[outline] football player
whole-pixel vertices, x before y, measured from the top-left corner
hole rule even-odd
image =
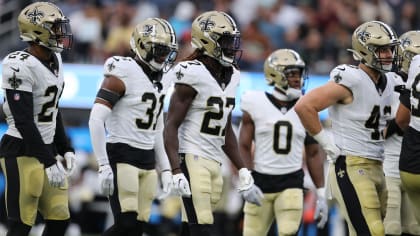
[[[314,137],[327,153],[327,158],[332,164],[329,174],[329,179],[333,196],[338,203],[340,211],[348,224],[350,235],[384,235],[383,217],[385,216],[387,192],[382,166],[384,154],[384,140],[381,134],[391,113],[392,98],[394,94],[395,80],[385,73],[395,68],[398,61],[398,53],[399,39],[391,27],[381,21],[368,21],[356,28],[352,36],[352,49],[353,57],[359,62],[358,66],[348,65],[339,65],[330,72],[330,81],[324,85],[312,90],[297,102],[295,109],[307,131]],[[323,130],[318,117],[318,112],[328,107],[332,126],[333,139]]]
[[[162,113],[164,98],[171,82],[163,75],[172,65],[176,58],[177,52],[177,42],[173,28],[166,20],[159,18],[149,18],[135,26],[130,42],[131,48],[135,55],[131,57],[114,56],[107,59],[104,65],[104,79],[98,92],[90,115],[89,126],[93,148],[99,167],[98,172],[101,192],[110,198],[109,199],[114,218],[114,224],[102,235],[142,235],[144,223],[149,220],[153,200],[155,196],[158,182],[157,173],[164,192],[169,194],[172,184],[172,176],[168,160],[164,150],[163,141],[163,117]]]
[[[273,220],[276,219],[279,235],[296,235],[301,224],[303,209],[303,182],[304,172],[302,168],[303,147],[305,147],[306,158],[308,169],[317,189],[319,214],[321,218],[318,226],[323,227],[328,217],[328,207],[326,202],[324,186],[323,158],[319,151],[319,146],[313,138],[306,133],[293,107],[302,94],[303,84],[306,77],[305,64],[298,53],[290,49],[280,49],[275,51],[265,60],[264,67],[265,77],[269,85],[274,86],[272,93],[261,91],[248,91],[241,97],[241,108],[243,113],[239,139],[239,149],[242,156],[253,163],[253,176],[256,184],[264,194],[264,199],[260,207],[251,203],[245,203],[244,210],[244,236],[267,235]]]
[[[387,126],[385,145],[385,157],[383,165],[388,193],[388,198],[386,214],[384,221],[385,231],[386,235],[399,235],[402,233],[407,233],[413,235],[420,235],[420,228],[414,216],[413,211],[414,207],[410,202],[408,198],[407,193],[403,187],[402,189],[399,168],[399,163],[401,148],[401,144],[403,137],[403,132],[396,123],[395,119],[392,119]],[[395,74],[393,78],[399,85],[394,93],[391,109],[392,118],[394,118],[400,103],[399,100],[400,95],[409,97],[409,94],[405,92],[405,83],[407,76],[409,64],[413,56],[420,53],[420,31],[409,31],[400,36],[401,47],[402,51],[400,57],[402,58],[401,69],[398,74],[401,76]]]
[[[410,31],[401,36],[401,42],[403,50],[402,57],[402,70],[408,72],[408,77],[406,87],[409,91],[400,97],[400,103],[395,120],[398,126],[405,130],[403,138],[400,156],[399,167],[402,186],[405,189],[410,200],[413,205],[411,208],[415,215],[417,221],[420,225],[420,184],[419,180],[420,174],[419,148],[420,138],[420,114],[419,110],[420,88],[419,84],[420,66],[420,31]]]
[[[174,190],[182,196],[191,235],[210,235],[210,227],[214,221],[212,211],[220,198],[223,184],[221,169],[222,158],[228,157],[239,170],[239,191],[246,200],[260,205],[262,194],[256,186],[250,172],[245,166],[239,154],[236,137],[232,130],[231,113],[235,104],[235,96],[239,81],[239,72],[236,66],[240,50],[240,33],[234,21],[228,14],[218,11],[209,11],[201,14],[192,22],[192,45],[196,50],[171,70],[171,75],[175,81],[175,88],[171,97],[164,134],[165,148],[169,158],[174,176]],[[188,229],[184,223],[183,231]]]
[[[28,235],[39,210],[45,221],[45,227],[43,235],[56,236],[64,235],[70,218],[68,203],[68,185],[66,175],[70,174],[75,162],[74,150],[68,143],[58,105],[64,87],[63,66],[60,53],[64,50],[70,49],[72,44],[72,35],[68,19],[57,6],[51,3],[43,2],[36,2],[25,7],[18,16],[18,25],[21,40],[28,43],[28,47],[23,50],[12,52],[3,59],[2,80],[5,101],[3,106],[8,128],[1,140],[0,147],[1,166],[6,178],[6,202],[9,230],[7,236]],[[57,154],[65,157],[68,170],[56,159]]]

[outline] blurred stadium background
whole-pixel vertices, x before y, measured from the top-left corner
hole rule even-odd
[[[262,71],[265,58],[274,50],[280,48],[292,48],[301,54],[308,66],[308,79],[304,88],[308,91],[328,81],[329,71],[338,64],[347,63],[354,63],[350,53],[345,50],[351,46],[350,36],[357,25],[368,20],[381,20],[392,26],[399,35],[409,30],[420,30],[420,1],[412,0],[214,0],[207,1],[153,0],[65,0],[54,1],[70,19],[74,37],[73,51],[63,54],[66,86],[60,104],[70,138],[76,149],[79,160],[78,174],[71,180],[70,198],[73,222],[67,233],[68,236],[97,235],[112,221],[106,199],[98,193],[96,178],[96,164],[92,152],[88,128],[88,120],[90,109],[102,78],[102,64],[109,55],[130,55],[129,40],[133,26],[138,22],[148,17],[161,17],[169,20],[176,30],[180,48],[179,60],[191,52],[190,39],[190,28],[192,20],[201,12],[214,9],[227,12],[236,20],[241,31],[243,52],[240,64],[242,75],[238,98],[247,89],[268,90]],[[242,201],[235,191],[235,173],[226,162],[225,174],[226,193],[215,214],[216,218],[213,236],[241,235],[241,211]],[[26,45],[18,40],[17,16],[22,8],[33,1],[23,0],[0,0],[0,60],[12,51],[23,49]],[[148,235],[174,235],[179,225],[179,199],[169,199],[163,202],[155,201]],[[306,184],[308,189],[305,199],[304,221],[299,235],[345,235],[345,226],[336,213],[335,206],[331,207],[331,218],[327,228],[321,231],[317,230],[312,219],[315,198],[311,190],[312,184],[309,178]],[[0,201],[0,235],[4,235],[4,225],[5,221],[4,202]],[[238,100],[233,114],[235,126],[239,124],[241,117]],[[7,130],[3,115],[0,111],[0,136]],[[38,235],[42,226],[42,221],[32,230],[32,235]],[[4,181],[0,174],[0,195],[4,195]],[[325,124],[329,125],[327,115],[324,110],[320,115]],[[276,235],[274,226],[269,235]]]

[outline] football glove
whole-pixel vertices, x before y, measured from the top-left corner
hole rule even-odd
[[[107,196],[109,196],[113,194],[114,189],[114,185],[113,180],[114,182],[114,176],[111,168],[109,164],[105,164],[105,165],[100,166],[98,172],[99,177],[100,189],[101,193]]]
[[[184,197],[190,197],[191,195],[191,191],[190,189],[188,180],[186,178],[183,173],[180,173],[173,175],[173,191],[176,195]]]
[[[249,170],[245,168],[241,168],[239,171],[239,183],[238,190],[240,194],[241,194],[245,201],[261,206],[261,201],[264,197],[263,193],[262,192],[259,188],[259,187],[254,184],[254,181],[252,176]]]
[[[325,196],[325,189],[324,187],[322,188],[318,188],[317,191],[317,196],[316,207],[314,216],[314,220],[315,220],[318,222],[317,227],[323,229],[328,219],[328,207],[327,200]]]
[[[74,172],[76,165],[76,157],[74,153],[72,152],[66,152],[64,155],[64,157],[66,164],[67,175],[70,176],[74,174]]]
[[[321,146],[325,152],[326,153],[328,162],[333,163],[335,163],[336,160],[340,154],[340,150],[335,144],[334,140],[332,139],[330,135],[329,135],[322,129],[319,133],[313,136],[313,137]]]
[[[173,178],[172,174],[169,170],[165,170],[160,173],[160,187],[158,192],[157,199],[160,200],[164,199],[170,195],[173,187]]]
[[[66,171],[60,161],[55,161],[57,162],[49,167],[45,168],[45,171],[50,185],[55,188],[64,187],[64,186],[66,179]]]

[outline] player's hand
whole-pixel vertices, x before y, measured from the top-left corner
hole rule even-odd
[[[105,164],[105,165],[100,166],[98,172],[99,177],[100,189],[101,193],[107,196],[109,196],[113,194],[114,188],[114,176],[111,168],[109,164]]]
[[[322,130],[317,134],[312,137],[321,145],[321,146],[325,152],[329,163],[335,163],[336,160],[340,154],[340,149],[336,146],[334,141],[331,136],[324,132],[326,131]]]
[[[67,175],[70,176],[74,174],[74,172],[76,165],[76,157],[74,153],[72,152],[66,152],[64,155],[64,157],[66,164]]]
[[[183,173],[180,173],[173,175],[173,193],[179,196],[186,197],[190,197],[191,195],[191,191],[190,189],[188,180],[186,178]]]
[[[60,161],[55,161],[57,162],[49,167],[45,168],[45,170],[49,183],[51,186],[56,188],[63,187],[65,183],[66,177],[66,171],[62,165]]]
[[[317,196],[316,207],[314,216],[314,220],[318,222],[317,227],[320,228],[324,228],[325,225],[328,219],[328,207],[327,200],[325,196],[325,188],[318,188],[317,191]]]
[[[241,194],[245,201],[261,206],[261,201],[264,197],[263,193],[262,192],[259,188],[259,187],[254,184],[254,180],[249,170],[245,168],[241,168],[239,171],[239,184],[238,189],[240,194]]]
[[[164,199],[170,195],[173,187],[173,178],[172,174],[169,170],[165,170],[160,173],[160,180],[161,190],[157,197],[158,200],[160,200]]]

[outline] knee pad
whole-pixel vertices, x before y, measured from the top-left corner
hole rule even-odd
[[[385,234],[390,235],[400,235],[402,231],[400,222],[387,222],[389,223],[385,224]]]
[[[376,236],[385,235],[385,231],[383,223],[380,221],[376,221],[371,223],[369,229],[371,232],[372,236]]]
[[[288,222],[284,222],[278,230],[280,235],[297,235],[297,233],[299,229],[300,224],[295,223],[297,222],[292,222],[290,221]]]
[[[69,220],[45,220],[45,227],[42,236],[57,236],[64,235],[67,229],[69,222]]]
[[[8,223],[8,231],[7,235],[10,236],[25,236],[29,235],[30,229],[31,231],[31,226],[27,225],[20,221],[15,221],[9,220]]]
[[[414,235],[420,235],[420,228],[418,224],[409,224],[411,225],[407,226],[407,232],[403,232],[405,233],[408,233]]]

